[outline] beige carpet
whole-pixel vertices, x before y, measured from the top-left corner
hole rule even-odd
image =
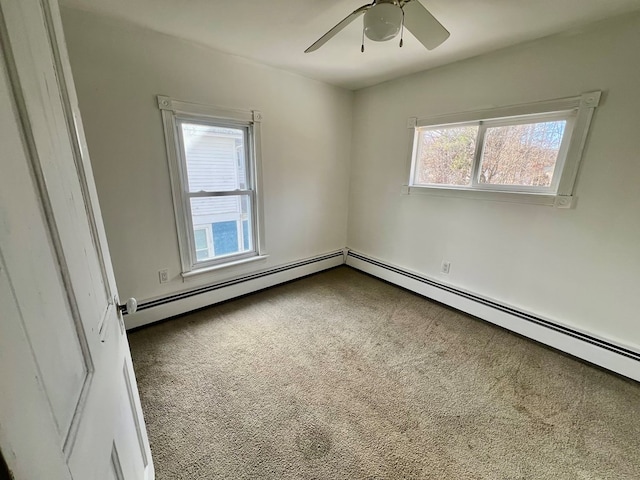
[[[640,385],[620,378],[345,267],[342,267],[132,333],[130,339],[158,480],[245,479],[640,479]]]

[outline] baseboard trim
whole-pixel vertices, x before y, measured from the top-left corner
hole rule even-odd
[[[611,341],[588,334],[540,317],[437,281],[360,253],[349,250],[347,254],[347,265],[434,300],[564,352],[637,381],[640,381],[640,353]]]
[[[125,316],[125,323],[127,330],[143,326],[241,296],[251,293],[344,264],[345,260],[343,249],[334,252],[298,261],[217,283],[170,295],[155,299],[140,302],[136,313]]]

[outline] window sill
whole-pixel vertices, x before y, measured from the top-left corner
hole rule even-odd
[[[431,195],[445,197],[455,197],[476,200],[497,201],[511,203],[531,204],[561,208],[572,208],[574,201],[574,197],[554,194],[540,193],[482,190],[478,190],[444,187],[436,187],[414,186],[403,185],[401,192],[404,195]]]
[[[208,273],[228,268],[242,265],[258,261],[265,260],[270,256],[268,255],[258,255],[252,257],[246,258],[217,265],[201,268],[195,269],[188,272],[184,272],[180,275],[185,279],[199,275]]]

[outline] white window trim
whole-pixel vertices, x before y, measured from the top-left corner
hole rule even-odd
[[[264,234],[264,219],[262,195],[261,128],[262,114],[258,111],[249,111],[221,108],[174,100],[166,96],[158,95],[157,100],[162,116],[171,183],[172,194],[182,271],[182,276],[186,278],[197,274],[204,273],[253,261],[267,258]],[[248,167],[247,174],[251,189],[253,225],[255,237],[254,251],[244,254],[232,255],[208,262],[197,262],[190,216],[189,196],[185,194],[187,178],[179,153],[181,149],[181,138],[177,129],[180,121],[190,118],[196,121],[210,121],[247,127],[247,148]],[[233,194],[237,193],[232,191],[224,194]]]
[[[407,126],[409,130],[408,167],[407,177],[410,182],[402,187],[401,194],[425,194],[449,197],[453,196],[481,200],[489,200],[555,206],[559,208],[569,208],[573,205],[574,186],[592,118],[601,96],[601,91],[593,91],[575,97],[468,112],[450,114],[424,118],[409,117]],[[567,128],[554,173],[554,184],[550,187],[528,187],[497,185],[484,185],[477,182],[477,166],[475,160],[471,186],[439,185],[414,185],[415,160],[418,141],[417,131],[420,127],[458,124],[463,125],[484,125],[478,136],[478,143],[483,141],[484,130],[488,127],[504,124],[511,124],[519,118],[552,118],[557,115],[566,115],[568,119]],[[558,177],[557,172],[562,172]]]

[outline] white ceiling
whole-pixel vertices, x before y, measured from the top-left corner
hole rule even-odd
[[[318,51],[310,54],[302,53],[307,47],[348,14],[371,0],[60,0],[63,5],[123,19],[150,29],[207,45],[216,49],[348,88],[355,89],[526,41],[584,26],[592,22],[640,9],[640,0],[420,0],[452,34],[442,46],[428,52],[409,34],[405,34],[405,46],[400,49],[396,40],[383,43],[367,42],[365,54],[360,53],[362,20],[358,19]]]

